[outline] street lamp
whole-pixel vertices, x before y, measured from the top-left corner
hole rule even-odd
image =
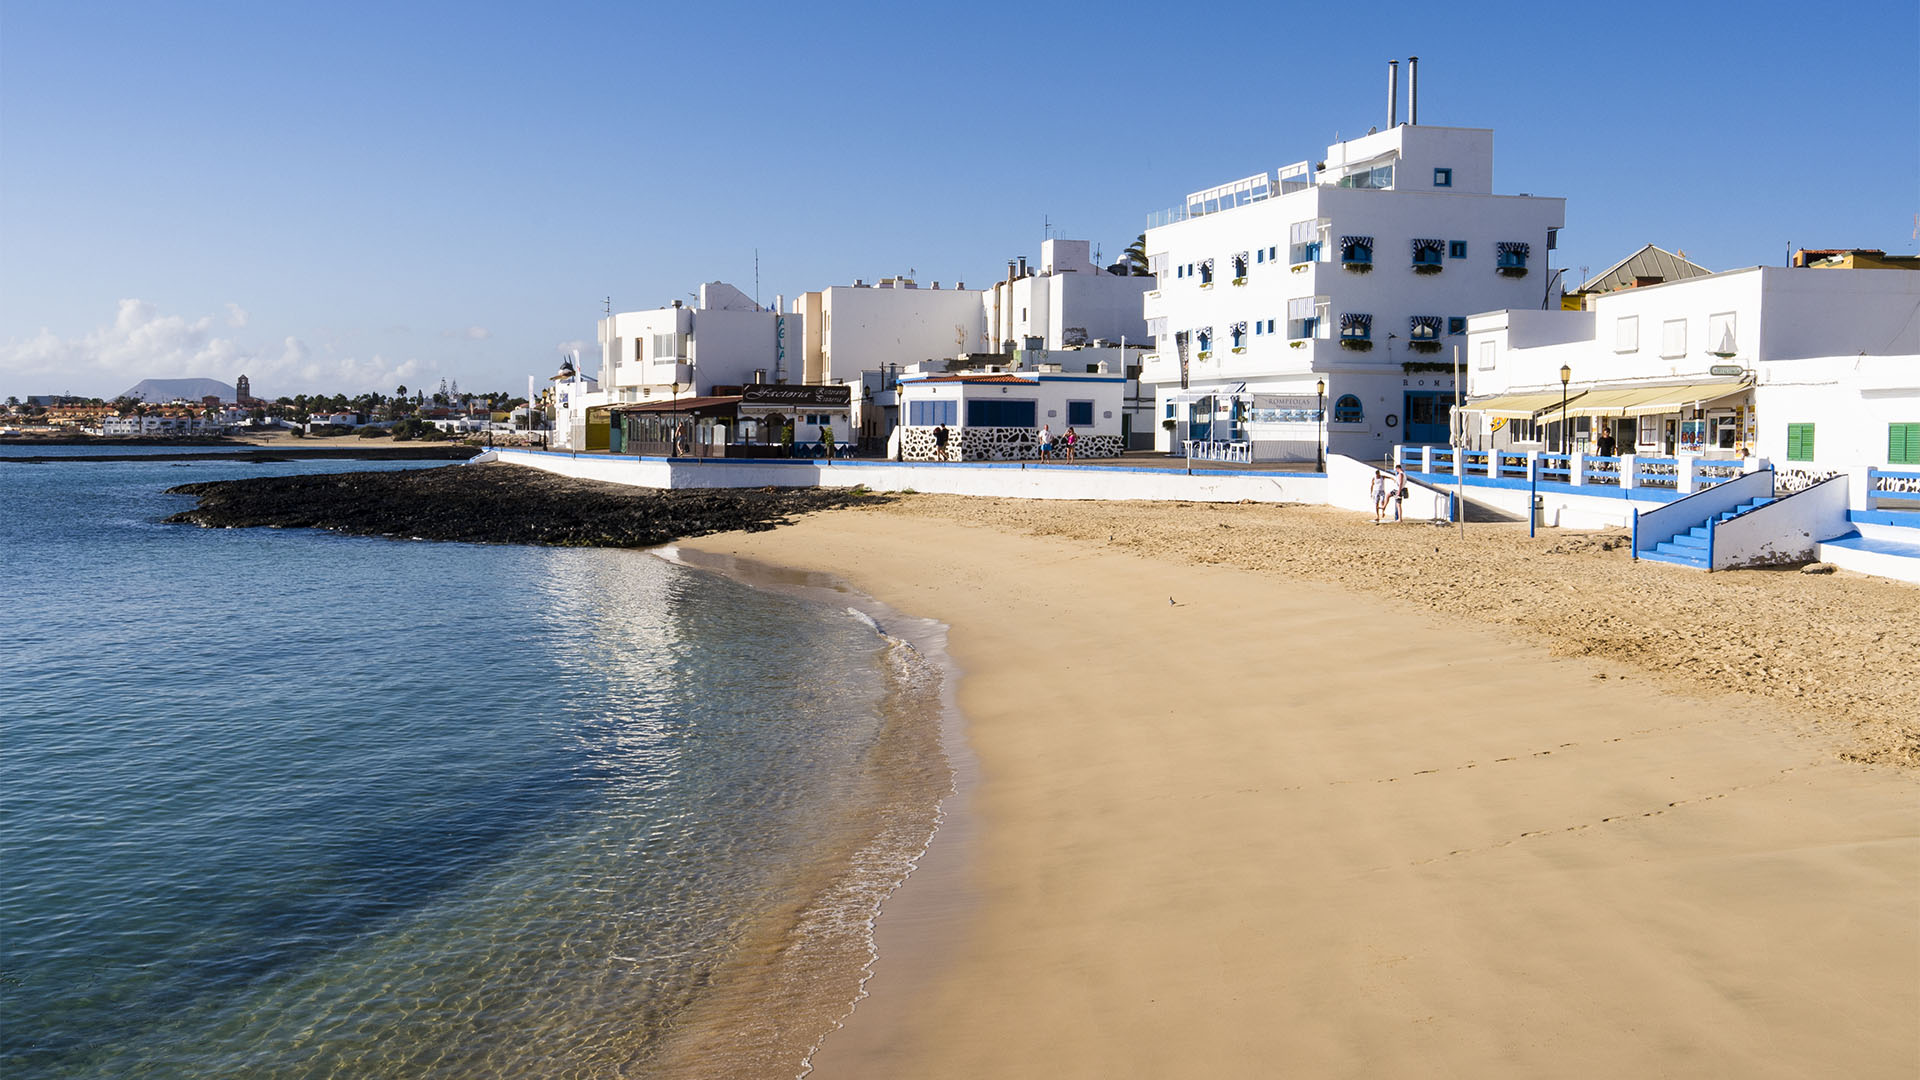
[[[1570,366],[1563,364],[1559,371],[1560,379],[1563,389],[1562,427],[1561,431],[1560,450],[1563,454],[1570,451],[1570,429],[1568,425],[1567,406],[1567,394],[1571,373]]]
[[[1326,389],[1326,383],[1324,379],[1319,379],[1316,385],[1316,391],[1318,399],[1318,429],[1316,443],[1317,471],[1325,472],[1325,419],[1324,400]]]

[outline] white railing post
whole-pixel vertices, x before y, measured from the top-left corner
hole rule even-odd
[[[1698,490],[1695,471],[1699,459],[1698,455],[1676,454],[1676,473],[1675,478],[1676,494],[1683,496],[1693,494]]]
[[[1430,444],[1421,448],[1421,472],[1429,474],[1433,472],[1433,455],[1434,449]]]
[[[1636,455],[1629,453],[1620,456],[1617,465],[1618,485],[1624,491],[1634,490],[1637,479],[1636,475],[1637,461]]]
[[[1879,471],[1876,467],[1867,466],[1848,469],[1848,510],[1853,511],[1867,511],[1873,509],[1873,498]]]
[[[1452,452],[1452,472],[1456,480],[1464,480],[1466,473],[1465,462],[1467,451],[1465,447],[1455,446]]]
[[[1769,459],[1757,457],[1750,457],[1743,460],[1742,474],[1764,471],[1772,467]]]
[[[1526,470],[1526,479],[1531,483],[1536,482],[1540,479],[1541,457],[1542,451],[1536,450],[1529,450],[1525,452]]]
[[[1567,456],[1567,483],[1579,487],[1585,483],[1585,454],[1577,451],[1570,451]]]

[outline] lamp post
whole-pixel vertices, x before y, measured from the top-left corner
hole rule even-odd
[[[1326,389],[1326,383],[1324,379],[1319,379],[1316,385],[1316,390],[1318,401],[1318,428],[1316,442],[1316,471],[1325,473],[1325,419],[1324,400]]]
[[[1567,394],[1571,373],[1570,366],[1563,364],[1559,371],[1563,389],[1562,426],[1560,444],[1560,451],[1564,454],[1570,452],[1570,429],[1568,424],[1567,407]]]
[[[669,434],[669,458],[677,456],[678,444],[678,429],[677,396],[681,386],[677,380],[671,384],[672,402],[671,424]]]

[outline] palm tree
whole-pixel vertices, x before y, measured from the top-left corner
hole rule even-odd
[[[1149,272],[1149,261],[1146,251],[1146,240],[1143,232],[1123,252],[1123,264],[1128,266],[1131,276],[1146,276]]]

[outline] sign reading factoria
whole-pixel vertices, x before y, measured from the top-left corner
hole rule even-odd
[[[742,388],[741,406],[758,405],[849,406],[851,398],[851,387],[846,385],[813,385],[753,384]]]

